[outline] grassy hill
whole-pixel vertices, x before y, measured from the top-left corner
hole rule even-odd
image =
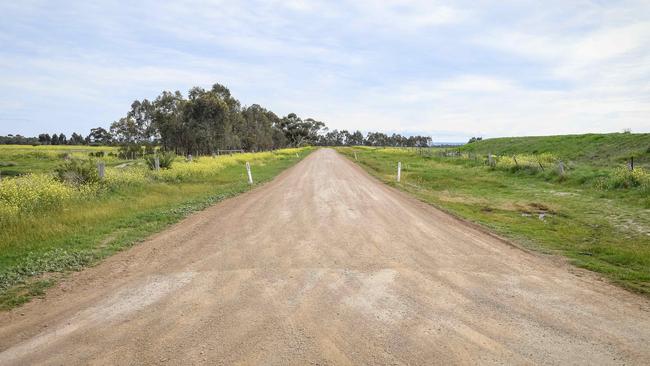
[[[609,134],[593,134],[550,136],[513,137],[487,139],[460,147],[461,151],[483,154],[491,153],[499,155],[532,154],[550,153],[562,159],[572,160],[598,166],[611,166],[623,164],[633,155],[636,165],[650,167],[650,133],[641,134],[625,133],[611,133]]]

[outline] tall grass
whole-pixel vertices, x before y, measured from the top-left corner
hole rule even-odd
[[[0,222],[7,222],[16,217],[21,217],[25,215],[63,209],[68,204],[72,204],[76,201],[105,194],[126,187],[139,187],[158,182],[176,183],[185,182],[200,182],[210,180],[219,180],[224,168],[239,165],[243,166],[248,161],[254,166],[264,165],[272,160],[294,155],[302,149],[285,149],[279,151],[216,156],[197,157],[190,161],[179,159],[171,168],[158,171],[151,171],[142,161],[136,164],[120,167],[106,167],[105,179],[99,182],[88,184],[79,184],[75,181],[64,179],[56,179],[54,174],[42,173],[30,174],[13,178],[9,177],[0,182]],[[76,159],[71,159],[59,172],[59,176],[64,176],[71,165],[77,166]],[[94,169],[94,163],[89,165]]]

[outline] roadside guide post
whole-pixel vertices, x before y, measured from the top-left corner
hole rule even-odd
[[[253,184],[253,180],[250,166],[249,162],[246,162],[246,167],[248,179],[248,183],[252,185]]]
[[[399,184],[401,177],[401,162],[398,162],[397,171],[397,181]]]

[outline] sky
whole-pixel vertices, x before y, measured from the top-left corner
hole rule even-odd
[[[125,115],[133,99],[154,98],[164,90],[187,92],[192,86],[210,87],[213,83],[225,84],[243,105],[259,104],[282,116],[292,112],[326,122],[329,128],[431,135],[434,141],[461,142],[472,136],[485,137],[603,132],[650,132],[650,1],[422,1],[418,0],[348,1],[148,1],[0,1],[0,134],[87,133],[91,127],[105,126]]]

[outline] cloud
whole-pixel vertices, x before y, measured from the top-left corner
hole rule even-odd
[[[0,121],[0,133],[36,134],[55,126],[67,133],[109,123],[123,115],[134,98],[154,98],[161,90],[185,90],[194,85],[207,87],[216,82],[227,85],[244,104],[259,103],[282,115],[291,112],[323,120],[334,128],[441,134],[446,139],[462,140],[473,135],[485,136],[617,131],[628,127],[636,131],[649,131],[650,96],[650,24],[646,18],[650,5],[642,1],[602,2],[503,2],[497,3],[409,0],[369,1],[299,1],[259,0],[238,2],[182,0],[162,3],[148,0],[137,2],[89,2],[63,5],[37,1],[0,4],[5,21],[0,24],[0,106],[6,115],[33,121],[18,126]]]

